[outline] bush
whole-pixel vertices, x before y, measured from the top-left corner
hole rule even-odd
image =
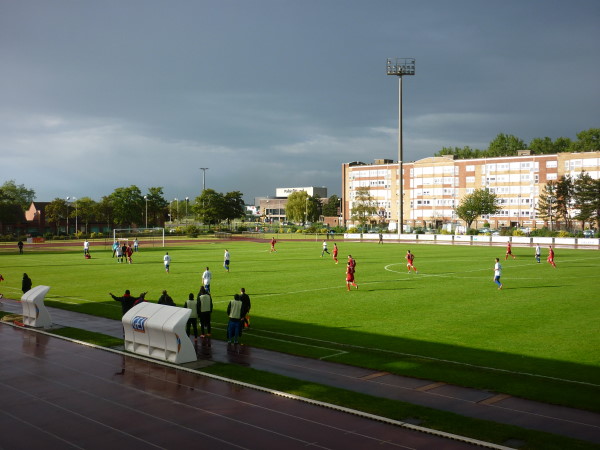
[[[518,229],[514,229],[512,232],[512,236],[525,236],[525,234],[522,230]]]
[[[569,233],[568,231],[562,230],[558,232],[556,236],[562,238],[573,237],[573,234]]]
[[[555,234],[548,229],[549,228],[543,227],[545,228],[531,230],[530,232],[530,236],[535,237],[550,237],[554,235]]]
[[[194,238],[198,237],[201,231],[199,227],[195,225],[187,225],[182,231],[185,235]],[[175,231],[179,234],[180,231],[178,226],[177,230]]]
[[[466,235],[478,235],[479,233],[480,232],[476,229],[471,229],[471,228],[466,231]]]

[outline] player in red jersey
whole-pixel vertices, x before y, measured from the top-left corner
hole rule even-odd
[[[358,290],[358,286],[355,281],[354,276],[354,267],[350,262],[347,264],[346,277],[347,290],[350,291],[350,285],[354,286]]]
[[[271,248],[270,252],[276,252],[275,245],[277,241],[276,241],[274,237],[273,236],[270,242],[271,246]]]
[[[410,273],[411,268],[413,269],[415,273],[419,273],[413,263],[414,261],[414,255],[409,251],[411,250],[407,250],[407,254],[406,254],[405,258],[407,261],[407,265],[408,273]]]
[[[507,244],[506,254],[505,256],[505,260],[507,260],[509,255],[512,256],[513,259],[517,259],[516,258],[512,253],[511,241],[510,243],[510,240]]]
[[[334,244],[333,252],[332,253],[332,257],[336,264],[338,264],[338,249],[337,244]]]
[[[556,265],[554,261],[554,251],[551,245],[549,247],[549,252],[547,260],[548,264],[549,262],[555,269],[556,267]]]

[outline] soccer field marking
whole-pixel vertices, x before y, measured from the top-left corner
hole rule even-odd
[[[335,353],[318,358],[323,359],[332,357],[337,355],[350,353],[347,351],[341,351],[337,349],[310,344],[303,343],[295,341],[288,340],[270,337],[262,336],[251,331],[243,331],[247,332],[257,337],[274,341],[283,342],[283,343],[292,344],[309,347],[331,351],[335,351]],[[218,325],[224,326],[224,328],[214,327],[211,328],[226,331],[227,329],[227,324],[218,323]]]
[[[293,335],[284,333],[265,330],[261,330],[261,332],[275,334],[295,338],[314,341],[325,344],[335,345],[344,348],[353,348],[361,351],[387,353],[399,356],[405,356],[458,365],[480,369],[525,376],[569,383],[572,384],[577,384],[595,387],[600,387],[600,384],[554,377],[545,375],[526,372],[515,371],[487,366],[482,366],[469,363],[438,358],[422,355],[400,352],[395,351],[349,344],[341,343],[302,336]],[[266,338],[266,336],[261,336],[255,333],[256,336]],[[295,341],[290,341],[296,343]]]
[[[419,277],[436,277],[445,278],[450,277],[464,279],[479,279],[482,277],[476,276],[461,276],[461,274],[466,274],[480,272],[491,272],[494,267],[487,267],[461,272],[428,273],[419,272],[418,274],[413,274],[410,276]],[[401,262],[384,265],[384,270],[394,273],[403,274],[407,276],[411,273],[403,270],[395,270],[390,267],[401,265],[403,266],[407,263]],[[511,277],[509,278],[516,280],[524,280],[529,279],[533,280],[546,279],[548,276],[536,277]],[[598,258],[576,258],[572,259],[568,258],[563,260],[564,262],[581,261],[598,260]],[[561,276],[561,279],[571,279],[592,278],[596,278],[595,276],[583,277],[577,275],[572,276]],[[542,266],[542,263],[532,262],[518,266],[518,269],[529,266]],[[510,274],[510,270],[516,268],[513,266],[503,266],[503,271],[508,271]]]

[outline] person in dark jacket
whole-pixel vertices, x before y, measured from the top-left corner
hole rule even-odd
[[[163,290],[161,296],[158,301],[158,304],[160,304],[172,306],[176,306],[176,305],[172,298],[168,295],[167,290]]]
[[[31,289],[32,287],[32,281],[25,272],[23,275],[22,284],[22,292],[25,293]]]
[[[210,338],[211,334],[211,316],[213,309],[213,304],[212,299],[210,295],[206,290],[204,286],[201,286],[197,299],[198,303],[198,314],[200,319],[201,331],[201,336],[202,338],[206,337]]]
[[[111,293],[108,294],[116,301],[120,302],[121,304],[122,310],[122,314],[125,315],[133,306],[136,299],[130,295],[130,291],[126,290],[124,295],[121,297],[117,297]]]
[[[249,295],[246,293],[245,288],[241,288],[240,294],[240,300],[242,301],[243,309],[246,312],[241,322],[239,332],[240,338],[244,329],[250,326],[250,318],[249,314],[251,307],[251,303]]]

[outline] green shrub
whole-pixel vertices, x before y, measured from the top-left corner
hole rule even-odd
[[[563,230],[560,230],[557,234],[556,236],[562,238],[573,237],[573,235],[567,231]]]
[[[184,234],[190,237],[195,238],[200,234],[200,228],[195,225],[188,225],[182,230]],[[179,231],[178,229],[175,230]]]
[[[525,234],[522,230],[518,229],[514,229],[512,232],[512,236],[525,236]]]
[[[480,232],[476,229],[472,229],[470,228],[466,231],[466,235],[478,235],[479,233]]]

